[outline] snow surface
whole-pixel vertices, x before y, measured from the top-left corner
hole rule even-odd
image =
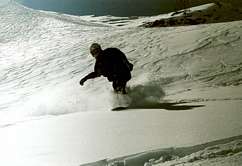
[[[9,0],[0,0],[0,6],[1,6],[5,5],[9,3]]]
[[[157,165],[168,164],[207,165],[215,163],[220,165],[232,162],[236,165],[241,164],[241,137],[225,143],[217,148],[205,149],[198,149],[178,158],[171,157],[167,163],[160,159],[162,155],[152,161],[151,149],[190,146],[196,145],[235,136],[242,135],[242,97],[241,93],[242,87],[242,21],[191,26],[152,28],[140,27],[147,21],[154,21],[160,18],[169,18],[172,14],[140,18],[120,18],[109,16],[100,17],[86,16],[79,17],[30,9],[12,1],[0,7],[0,91],[1,95],[0,106],[0,165],[11,166],[41,166],[46,165],[57,166],[72,166],[104,159],[95,164],[99,165],[106,164],[119,159],[117,157],[143,152],[148,158],[128,156],[124,161],[138,161],[144,164]],[[80,78],[93,70],[94,59],[89,55],[89,45],[94,42],[99,42],[104,48],[111,47],[119,47],[134,65],[133,78],[128,84],[128,95],[124,96],[113,94],[111,84],[104,77],[87,81],[83,88],[79,84]],[[129,104],[131,109],[119,112],[110,111],[113,106],[121,104]],[[205,11],[210,7],[215,5],[209,5],[196,8]],[[206,158],[206,154],[211,154],[216,157],[212,158]]]

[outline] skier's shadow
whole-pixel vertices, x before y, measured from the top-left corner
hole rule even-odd
[[[131,105],[127,107],[120,107],[113,109],[113,111],[117,111],[128,110],[132,109],[133,110],[138,109],[136,110],[141,109],[158,109],[163,110],[176,111],[180,111],[191,110],[195,108],[203,107],[206,105],[191,105],[185,102],[180,102],[178,103],[144,103],[141,105]]]
[[[189,105],[188,103],[184,102],[180,102],[178,103],[147,103],[143,105],[132,106],[132,105],[128,108],[133,109],[162,109],[172,111],[190,110],[191,110],[195,108],[203,107],[206,105]]]

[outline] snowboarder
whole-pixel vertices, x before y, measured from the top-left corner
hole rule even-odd
[[[91,79],[102,76],[107,77],[107,78],[112,84],[113,88],[115,92],[120,92],[124,94],[126,94],[126,84],[131,78],[131,72],[133,68],[133,64],[130,63],[123,52],[116,48],[108,48],[104,50],[102,50],[101,46],[97,43],[93,43],[90,47],[90,52],[92,56],[96,59],[96,62],[94,68],[94,72],[92,72],[80,80],[80,85],[83,85],[86,80]]]

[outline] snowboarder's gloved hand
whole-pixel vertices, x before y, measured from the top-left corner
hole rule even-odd
[[[83,78],[83,79],[80,80],[80,85],[83,86],[85,81],[87,80]]]

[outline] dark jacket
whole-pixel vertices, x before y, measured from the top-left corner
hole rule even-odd
[[[104,50],[103,50],[101,54],[96,58],[96,62],[94,68],[94,72],[93,72],[89,74],[84,78],[85,80],[101,76],[101,75],[105,77],[110,81],[120,80],[125,81],[127,81],[131,79],[131,72],[133,68],[133,64],[130,63],[126,57],[123,52],[116,48],[108,48]]]

